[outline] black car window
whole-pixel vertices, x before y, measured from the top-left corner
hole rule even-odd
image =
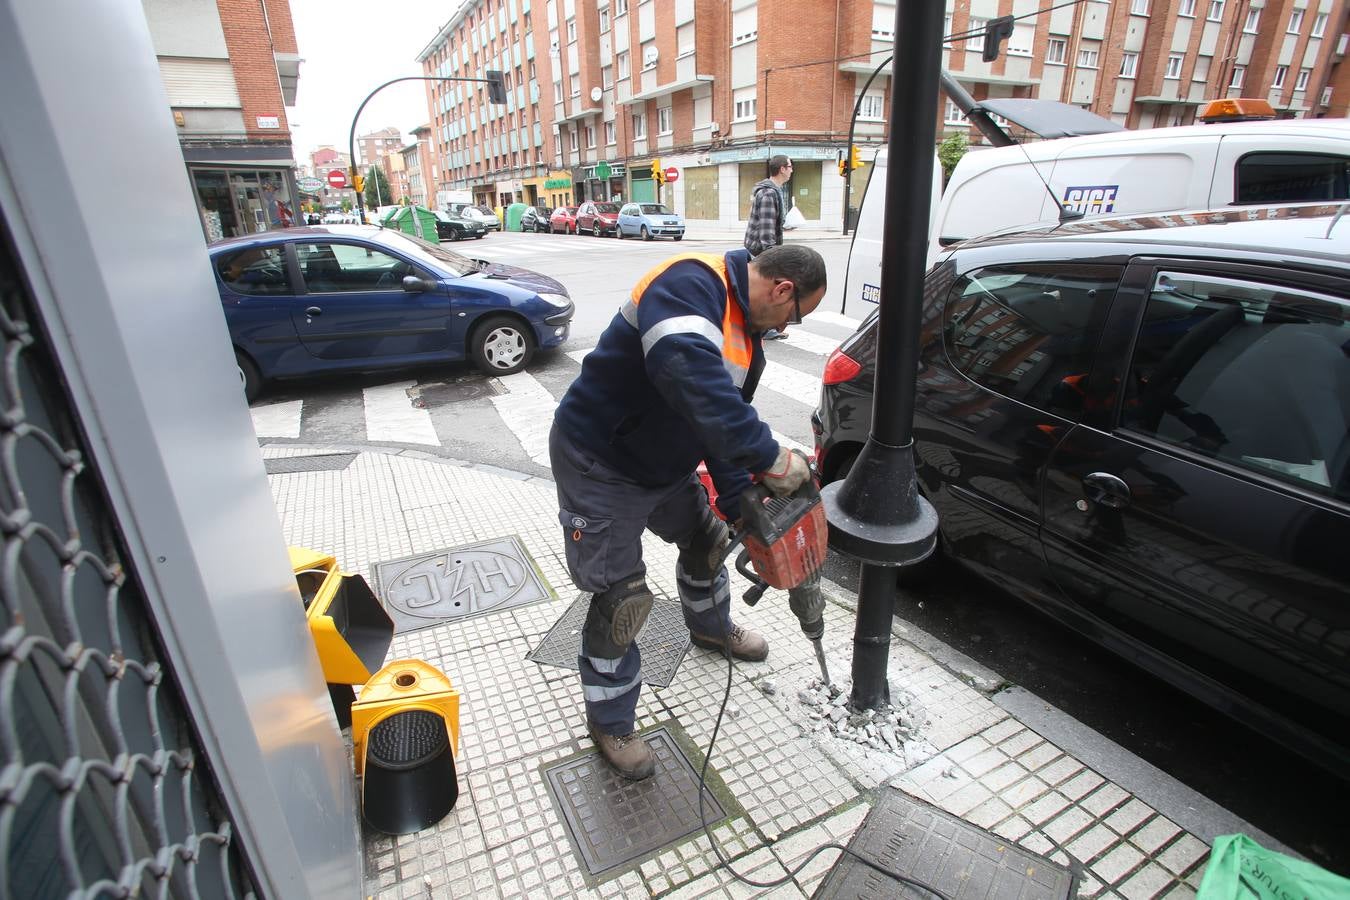
[[[972,380],[997,393],[1075,420],[1081,416],[1086,378],[1091,369],[1096,345],[1122,270],[1119,266],[1092,264],[1041,264],[980,269],[959,278],[947,296],[944,311],[944,341],[950,362]]]
[[[296,243],[296,248],[302,273],[308,290],[312,293],[388,291],[402,291],[402,277],[416,273],[412,266],[398,258],[363,244],[326,243]]]
[[[1245,155],[1239,160],[1236,170],[1236,203],[1253,204],[1350,199],[1350,155],[1302,153],[1258,152]]]
[[[1163,441],[1343,500],[1350,501],[1350,301],[1290,288],[1216,276],[1163,272],[1157,275],[1147,302],[1127,383],[1121,424]]]
[[[248,295],[286,295],[294,292],[288,275],[282,245],[252,247],[218,258],[216,265],[218,274],[226,286],[237,293]]]

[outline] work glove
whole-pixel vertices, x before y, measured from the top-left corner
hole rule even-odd
[[[781,446],[772,468],[760,473],[761,483],[773,494],[780,497],[791,495],[812,477],[806,458],[800,453]]]

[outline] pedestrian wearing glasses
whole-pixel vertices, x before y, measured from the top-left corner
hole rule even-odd
[[[609,324],[556,410],[548,444],[570,576],[578,589],[593,594],[582,636],[579,666],[589,732],[611,767],[634,781],[652,774],[652,752],[636,731],[635,713],[642,680],[640,652],[634,641],[653,605],[641,548],[644,529],[679,548],[674,580],[694,645],[726,650],[741,660],[760,661],[768,656],[766,638],[731,622],[729,576],[720,559],[729,541],[727,525],[713,513],[695,469],[704,460],[718,492],[718,510],[732,523],[739,518],[740,497],[754,472],[775,495],[791,494],[811,476],[805,458],[780,445],[750,403],[765,363],[761,337],[768,329],[781,329],[817,308],[827,287],[824,260],[814,249],[797,245],[768,248],[754,259],[742,248],[723,254],[690,253],[674,257],[645,275]]]
[[[794,165],[786,155],[775,155],[768,161],[768,177],[756,184],[752,191],[751,207],[743,244],[754,258],[769,248],[783,245],[783,225],[786,215],[786,207],[782,187],[791,177]],[[764,334],[764,340],[784,339],[787,333],[782,329],[772,329]]]

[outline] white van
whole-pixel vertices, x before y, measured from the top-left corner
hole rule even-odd
[[[1060,206],[1089,217],[1222,208],[1233,205],[1350,199],[1350,119],[1295,119],[1233,122],[1115,132],[971,151],[961,159],[942,193],[935,178],[927,260],[930,266],[955,242],[999,231],[1052,225],[1060,219]],[[881,243],[885,195],[886,150],[879,151],[864,196],[851,249],[844,296],[846,304],[856,299],[876,304],[880,296]]]

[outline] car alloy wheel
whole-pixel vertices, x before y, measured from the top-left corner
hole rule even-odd
[[[489,316],[475,329],[471,350],[475,363],[484,374],[502,376],[518,372],[528,364],[535,350],[533,333],[517,319],[507,316]]]
[[[640,233],[642,240],[646,241],[650,241],[653,239],[651,234],[649,230],[645,224],[641,226]]]
[[[602,238],[604,234],[601,223],[598,219],[594,222],[593,229],[593,236],[597,238]]]

